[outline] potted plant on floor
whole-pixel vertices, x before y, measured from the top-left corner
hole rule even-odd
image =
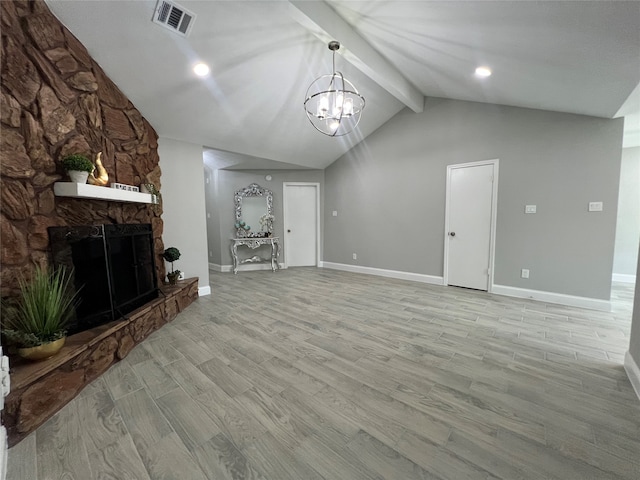
[[[168,247],[163,253],[163,257],[166,261],[171,263],[171,272],[167,274],[167,277],[170,285],[176,285],[181,272],[180,270],[174,270],[173,266],[173,262],[178,260],[181,255],[180,251],[174,247]]]
[[[2,307],[3,312],[2,319],[3,333],[7,339],[18,347],[18,354],[24,358],[31,360],[40,360],[53,356],[63,347],[66,337],[67,329],[73,317],[78,301],[78,292],[72,293],[71,276],[63,267],[51,272],[38,266],[32,278],[28,281],[23,278],[19,279],[20,295],[12,301],[4,301]]]
[[[85,156],[81,154],[73,154],[65,157],[62,161],[63,168],[66,170],[71,180],[76,183],[87,183],[87,179],[90,173],[92,173],[95,167],[91,161]]]

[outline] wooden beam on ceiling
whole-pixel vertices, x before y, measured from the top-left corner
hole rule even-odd
[[[372,47],[341,17],[327,4],[323,1],[302,1],[290,0],[291,12],[292,17],[319,39],[327,43],[332,40],[338,40],[343,47],[340,51],[344,58],[396,98],[417,113],[422,112],[424,108],[424,95],[416,88],[392,65]]]

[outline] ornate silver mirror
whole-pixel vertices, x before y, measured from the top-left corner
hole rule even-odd
[[[237,238],[256,237],[266,237],[273,233],[273,194],[271,190],[266,189],[255,183],[251,183],[248,187],[236,191],[234,196],[235,206],[235,225]]]

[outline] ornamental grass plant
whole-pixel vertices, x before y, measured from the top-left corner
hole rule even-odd
[[[71,276],[64,268],[59,268],[51,272],[38,266],[32,278],[28,281],[23,277],[19,279],[20,295],[13,301],[3,301],[2,318],[3,333],[8,340],[23,348],[34,347],[55,341],[65,336],[78,304],[78,292],[72,293]]]

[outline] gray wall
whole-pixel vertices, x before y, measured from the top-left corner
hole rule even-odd
[[[163,239],[165,247],[177,247],[182,254],[180,259],[174,263],[174,268],[185,272],[186,277],[199,277],[198,286],[201,288],[209,286],[207,256],[204,179],[202,164],[203,159],[201,146],[160,137],[158,150],[162,174],[163,220],[164,224]],[[170,264],[167,264],[167,271],[170,271]]]
[[[218,170],[212,168],[205,163],[204,167],[205,185],[205,198],[207,221],[207,237],[208,257],[209,263],[217,264],[221,264],[221,250],[220,227],[219,209],[217,207],[217,191],[216,187],[218,176]]]
[[[620,183],[618,209],[615,244],[613,270],[613,274],[635,275],[638,256],[638,246],[640,238],[640,147],[623,148],[620,175]]]
[[[322,232],[322,216],[324,172],[320,170],[244,170],[240,171],[226,170],[215,170],[216,181],[211,183],[210,192],[207,199],[207,211],[213,218],[216,214],[215,220],[209,219],[209,238],[208,242],[209,250],[213,250],[213,255],[209,261],[219,265],[231,265],[230,244],[229,239],[235,236],[235,224],[234,192],[252,183],[256,183],[273,191],[274,223],[274,234],[280,238],[284,237],[283,222],[283,206],[282,199],[284,182],[311,182],[320,183],[321,226]],[[267,173],[273,177],[271,181],[264,180]],[[280,261],[284,259],[283,250],[280,256]]]
[[[640,366],[640,281],[636,281],[635,286],[635,292],[634,305],[632,317],[632,324],[630,336],[630,341],[629,352],[633,359],[636,365]],[[640,275],[640,251],[638,254],[638,262],[636,270]]]
[[[406,109],[325,170],[325,210],[324,261],[359,265],[439,276],[443,274],[446,165],[496,158],[500,159],[495,274],[496,284],[609,300],[613,258],[623,121],[477,103],[432,98],[427,100],[424,113],[416,114]],[[604,212],[587,212],[588,201],[604,201]],[[524,204],[536,204],[538,214],[524,215]],[[520,268],[530,268],[530,279],[520,279]],[[358,253],[358,261],[352,260],[352,253]]]

